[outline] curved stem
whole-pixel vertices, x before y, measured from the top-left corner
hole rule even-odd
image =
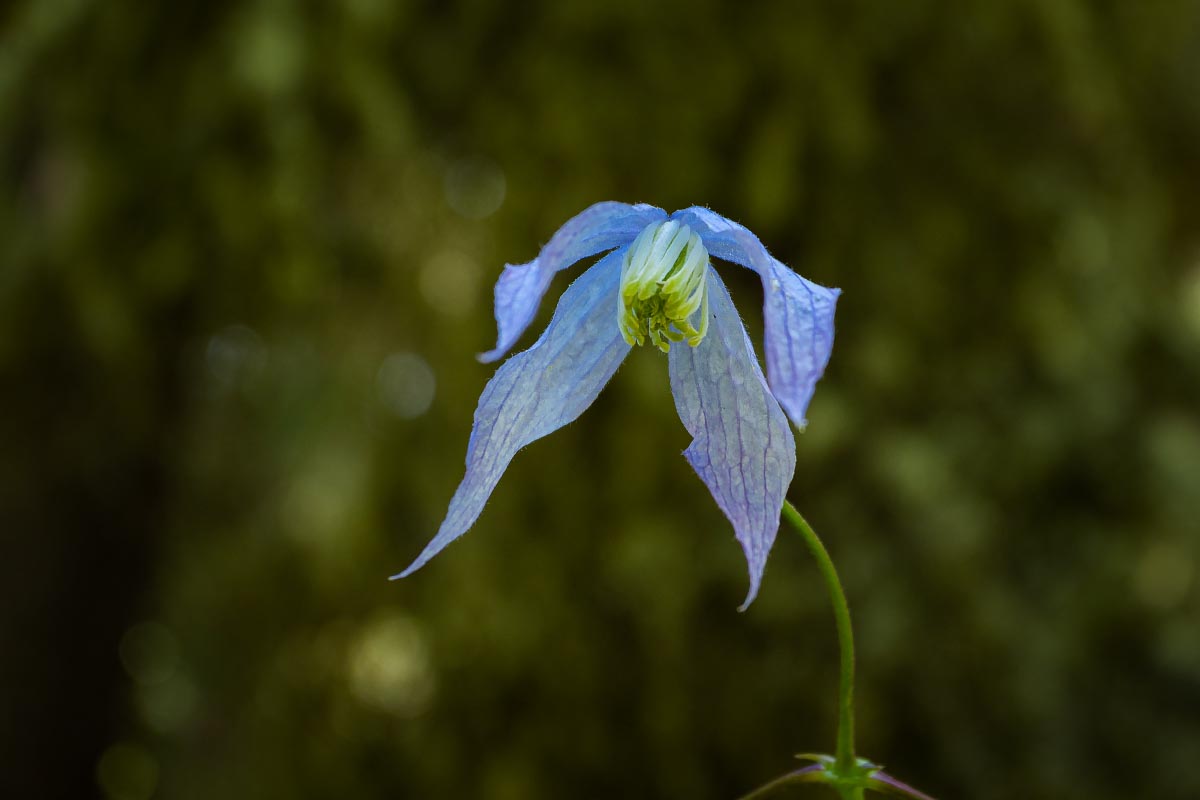
[[[819,537],[795,507],[785,499],[782,511],[783,515],[799,532],[810,550],[825,581],[833,608],[839,645],[840,659],[839,709],[834,771],[840,775],[851,775],[855,767],[853,697],[855,658],[850,613],[843,589],[833,562]],[[863,797],[860,790],[849,797]]]

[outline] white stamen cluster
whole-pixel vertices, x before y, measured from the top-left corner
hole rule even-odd
[[[623,262],[618,303],[618,324],[624,339],[629,345],[652,343],[665,353],[669,351],[670,343],[685,340],[694,348],[703,339],[708,327],[707,271],[709,266],[709,255],[699,235],[673,219],[660,223],[651,223],[637,237],[627,251]],[[690,320],[698,309],[702,309],[697,329]]]

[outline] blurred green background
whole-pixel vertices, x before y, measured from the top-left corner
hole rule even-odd
[[[680,455],[689,440],[675,415],[662,356],[639,349],[582,420],[519,454],[474,530],[410,580],[388,583],[434,533],[461,473],[474,403],[493,370],[472,357],[494,343],[490,289],[504,262],[528,261],[564,220],[598,199],[709,206],[746,224],[784,261],[815,281],[843,289],[833,361],[811,407],[791,497],[824,536],[846,580],[860,643],[860,750],[940,798],[1194,798],[1200,795],[1200,10],[1198,2],[668,2],[174,2],[26,0],[0,10],[0,764],[0,796],[15,798],[731,798],[791,768],[793,752],[832,749],[837,653],[823,587],[798,537],[782,530],[758,601],[742,615],[746,567],[729,525]],[[721,268],[756,338],[761,292],[751,273]],[[520,346],[528,346],[554,307],[550,298]]]

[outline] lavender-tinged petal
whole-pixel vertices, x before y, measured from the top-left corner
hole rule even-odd
[[[566,222],[552,237],[533,261],[518,265],[506,265],[495,287],[495,316],[498,328],[497,348],[479,355],[479,359],[485,363],[497,360],[507,353],[531,322],[555,274],[582,259],[628,243],[651,222],[666,218],[666,213],[660,208],[643,204],[632,205],[609,201],[595,204]]]
[[[514,455],[522,448],[572,422],[589,407],[631,349],[620,334],[615,318],[620,268],[624,248],[601,259],[566,290],[547,329],[531,348],[506,360],[486,386],[478,403],[466,458],[466,475],[451,500],[446,516],[437,533],[413,563],[395,578],[401,578],[413,573],[472,526]]]
[[[757,594],[767,558],[778,529],[782,505],[795,468],[795,443],[788,421],[765,381],[744,328],[725,286],[711,268],[707,273],[710,323],[706,337],[694,348],[681,343],[672,346],[669,355],[670,379],[679,416],[694,440],[684,454],[733,525],[748,562],[750,589],[741,609],[747,608]]]
[[[699,233],[710,254],[754,270],[760,275],[764,291],[764,332],[767,369],[771,389],[793,422],[803,429],[808,404],[831,355],[834,333],[834,311],[840,290],[821,286],[805,279],[771,256],[755,235],[741,225],[702,207],[692,207],[675,213],[671,216]]]

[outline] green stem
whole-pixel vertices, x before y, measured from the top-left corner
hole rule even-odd
[[[790,501],[785,500],[782,511],[783,515],[800,533],[813,556],[825,581],[833,608],[840,651],[840,675],[838,723],[834,770],[839,775],[849,776],[855,771],[853,696],[855,658],[850,613],[844,592],[835,567],[820,538]],[[843,798],[862,798],[862,789],[842,791]]]

